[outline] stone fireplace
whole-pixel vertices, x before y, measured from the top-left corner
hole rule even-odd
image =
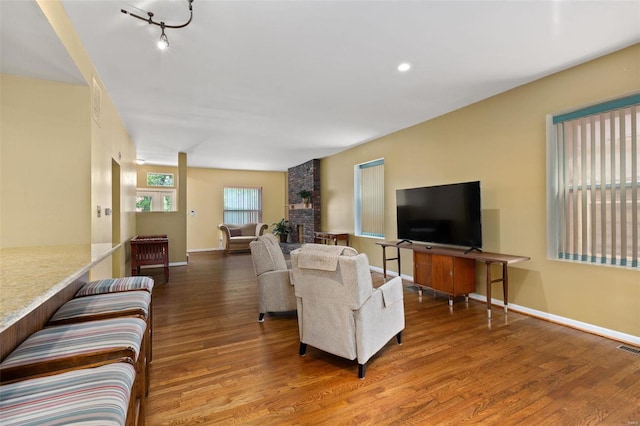
[[[290,242],[299,244],[314,242],[314,231],[320,231],[320,159],[314,159],[302,164],[288,169],[288,194],[287,194],[289,209],[289,223],[292,230],[290,238]],[[300,190],[308,190],[312,192],[311,203],[307,208],[298,194]]]

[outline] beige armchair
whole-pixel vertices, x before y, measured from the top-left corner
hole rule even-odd
[[[245,252],[249,251],[249,243],[254,240],[259,236],[263,235],[264,231],[268,228],[268,225],[264,223],[250,223],[246,224],[220,224],[218,227],[224,235],[225,253]]]
[[[278,312],[295,311],[297,307],[294,288],[290,280],[290,264],[285,259],[279,244],[279,239],[272,234],[268,233],[249,243],[253,263],[258,283],[259,322],[263,322],[266,312]]]
[[[366,362],[396,335],[398,344],[402,344],[401,335],[405,325],[402,282],[400,277],[394,278],[377,289],[373,288],[368,259],[366,254],[359,254],[352,247],[315,244],[306,244],[291,253],[292,274],[297,300],[298,319],[300,339],[300,355],[304,355],[308,345],[350,360],[357,359],[359,367],[359,377],[364,379]]]

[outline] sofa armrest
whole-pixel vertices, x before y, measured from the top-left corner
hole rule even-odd
[[[268,227],[269,226],[265,223],[257,223],[256,226],[256,230],[255,235],[258,236],[262,236]]]
[[[228,238],[230,238],[230,231],[229,227],[225,224],[220,224],[218,227],[225,235]]]
[[[225,224],[220,224],[218,227],[220,231],[222,231],[223,236],[223,240],[225,251],[227,251],[230,249],[230,245],[231,233],[230,228]]]

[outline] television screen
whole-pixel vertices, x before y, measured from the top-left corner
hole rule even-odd
[[[399,239],[422,242],[478,248],[482,246],[480,181],[396,190],[397,212],[397,233]]]

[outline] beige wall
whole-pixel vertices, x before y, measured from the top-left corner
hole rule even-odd
[[[187,212],[195,211],[195,216],[187,215],[187,232],[188,250],[203,250],[220,247],[219,240],[222,236],[217,227],[222,223],[223,213],[223,187],[228,186],[238,186],[263,187],[263,222],[270,226],[284,217],[286,213],[286,172],[263,172],[198,168],[188,168],[188,183]]]
[[[638,271],[546,259],[546,119],[547,115],[629,94],[640,90],[640,44],[621,51],[553,75],[459,110],[324,159],[321,163],[323,229],[353,229],[353,188],[343,182],[353,182],[353,165],[381,157],[385,158],[386,239],[396,239],[395,189],[476,180],[481,180],[484,250],[530,256],[531,261],[510,267],[510,303],[640,337],[640,276]],[[373,265],[382,267],[381,249],[372,238],[353,238],[353,245],[360,251],[367,253]],[[403,250],[403,274],[413,275],[411,252]],[[485,294],[484,267],[478,266],[478,293]],[[502,294],[497,286],[492,295]]]
[[[184,153],[178,153],[178,167],[150,166],[139,166],[138,173],[138,180],[141,184],[141,188],[146,187],[146,171],[174,173],[174,183],[176,184],[177,210],[173,212],[139,212],[136,214],[137,220],[137,235],[167,235],[169,242],[169,261],[174,264],[187,262],[187,228],[186,216],[187,194],[187,155]]]
[[[113,242],[113,236],[119,233],[121,242],[131,238],[135,232],[135,149],[117,112],[98,76],[59,0],[37,0],[38,5],[87,83],[79,86],[2,76],[2,209],[2,245],[83,244]],[[110,277],[114,270],[126,271],[127,256],[124,249],[113,254],[117,267],[113,267],[111,256],[91,271],[91,278]],[[94,80],[99,87],[101,94],[99,121],[93,120],[91,96]],[[120,167],[119,191],[113,191],[112,164],[115,160]],[[118,220],[104,214],[105,208],[119,207]],[[25,230],[25,238],[17,242],[14,230]],[[18,198],[27,195],[41,201],[36,209],[33,201]],[[11,106],[5,110],[4,99],[11,99]],[[121,203],[113,202],[113,194],[119,194]],[[18,214],[18,208],[27,201],[25,211]],[[98,218],[97,205],[102,207],[102,213]]]
[[[10,247],[90,243],[91,220],[89,215],[91,186],[89,96],[89,87],[2,74],[0,78],[0,114],[1,206],[0,247]]]
[[[137,165],[137,189],[149,188],[154,189],[162,189],[157,187],[149,187],[147,184],[147,172],[162,173],[172,173],[174,176],[174,187],[166,187],[166,189],[176,189],[176,211],[172,212],[136,212],[137,222],[136,235],[151,235],[166,234],[169,239],[169,245],[170,263],[174,264],[186,262],[186,231],[185,212],[179,210],[180,198],[182,195],[178,189],[179,185],[179,167],[155,165]]]

